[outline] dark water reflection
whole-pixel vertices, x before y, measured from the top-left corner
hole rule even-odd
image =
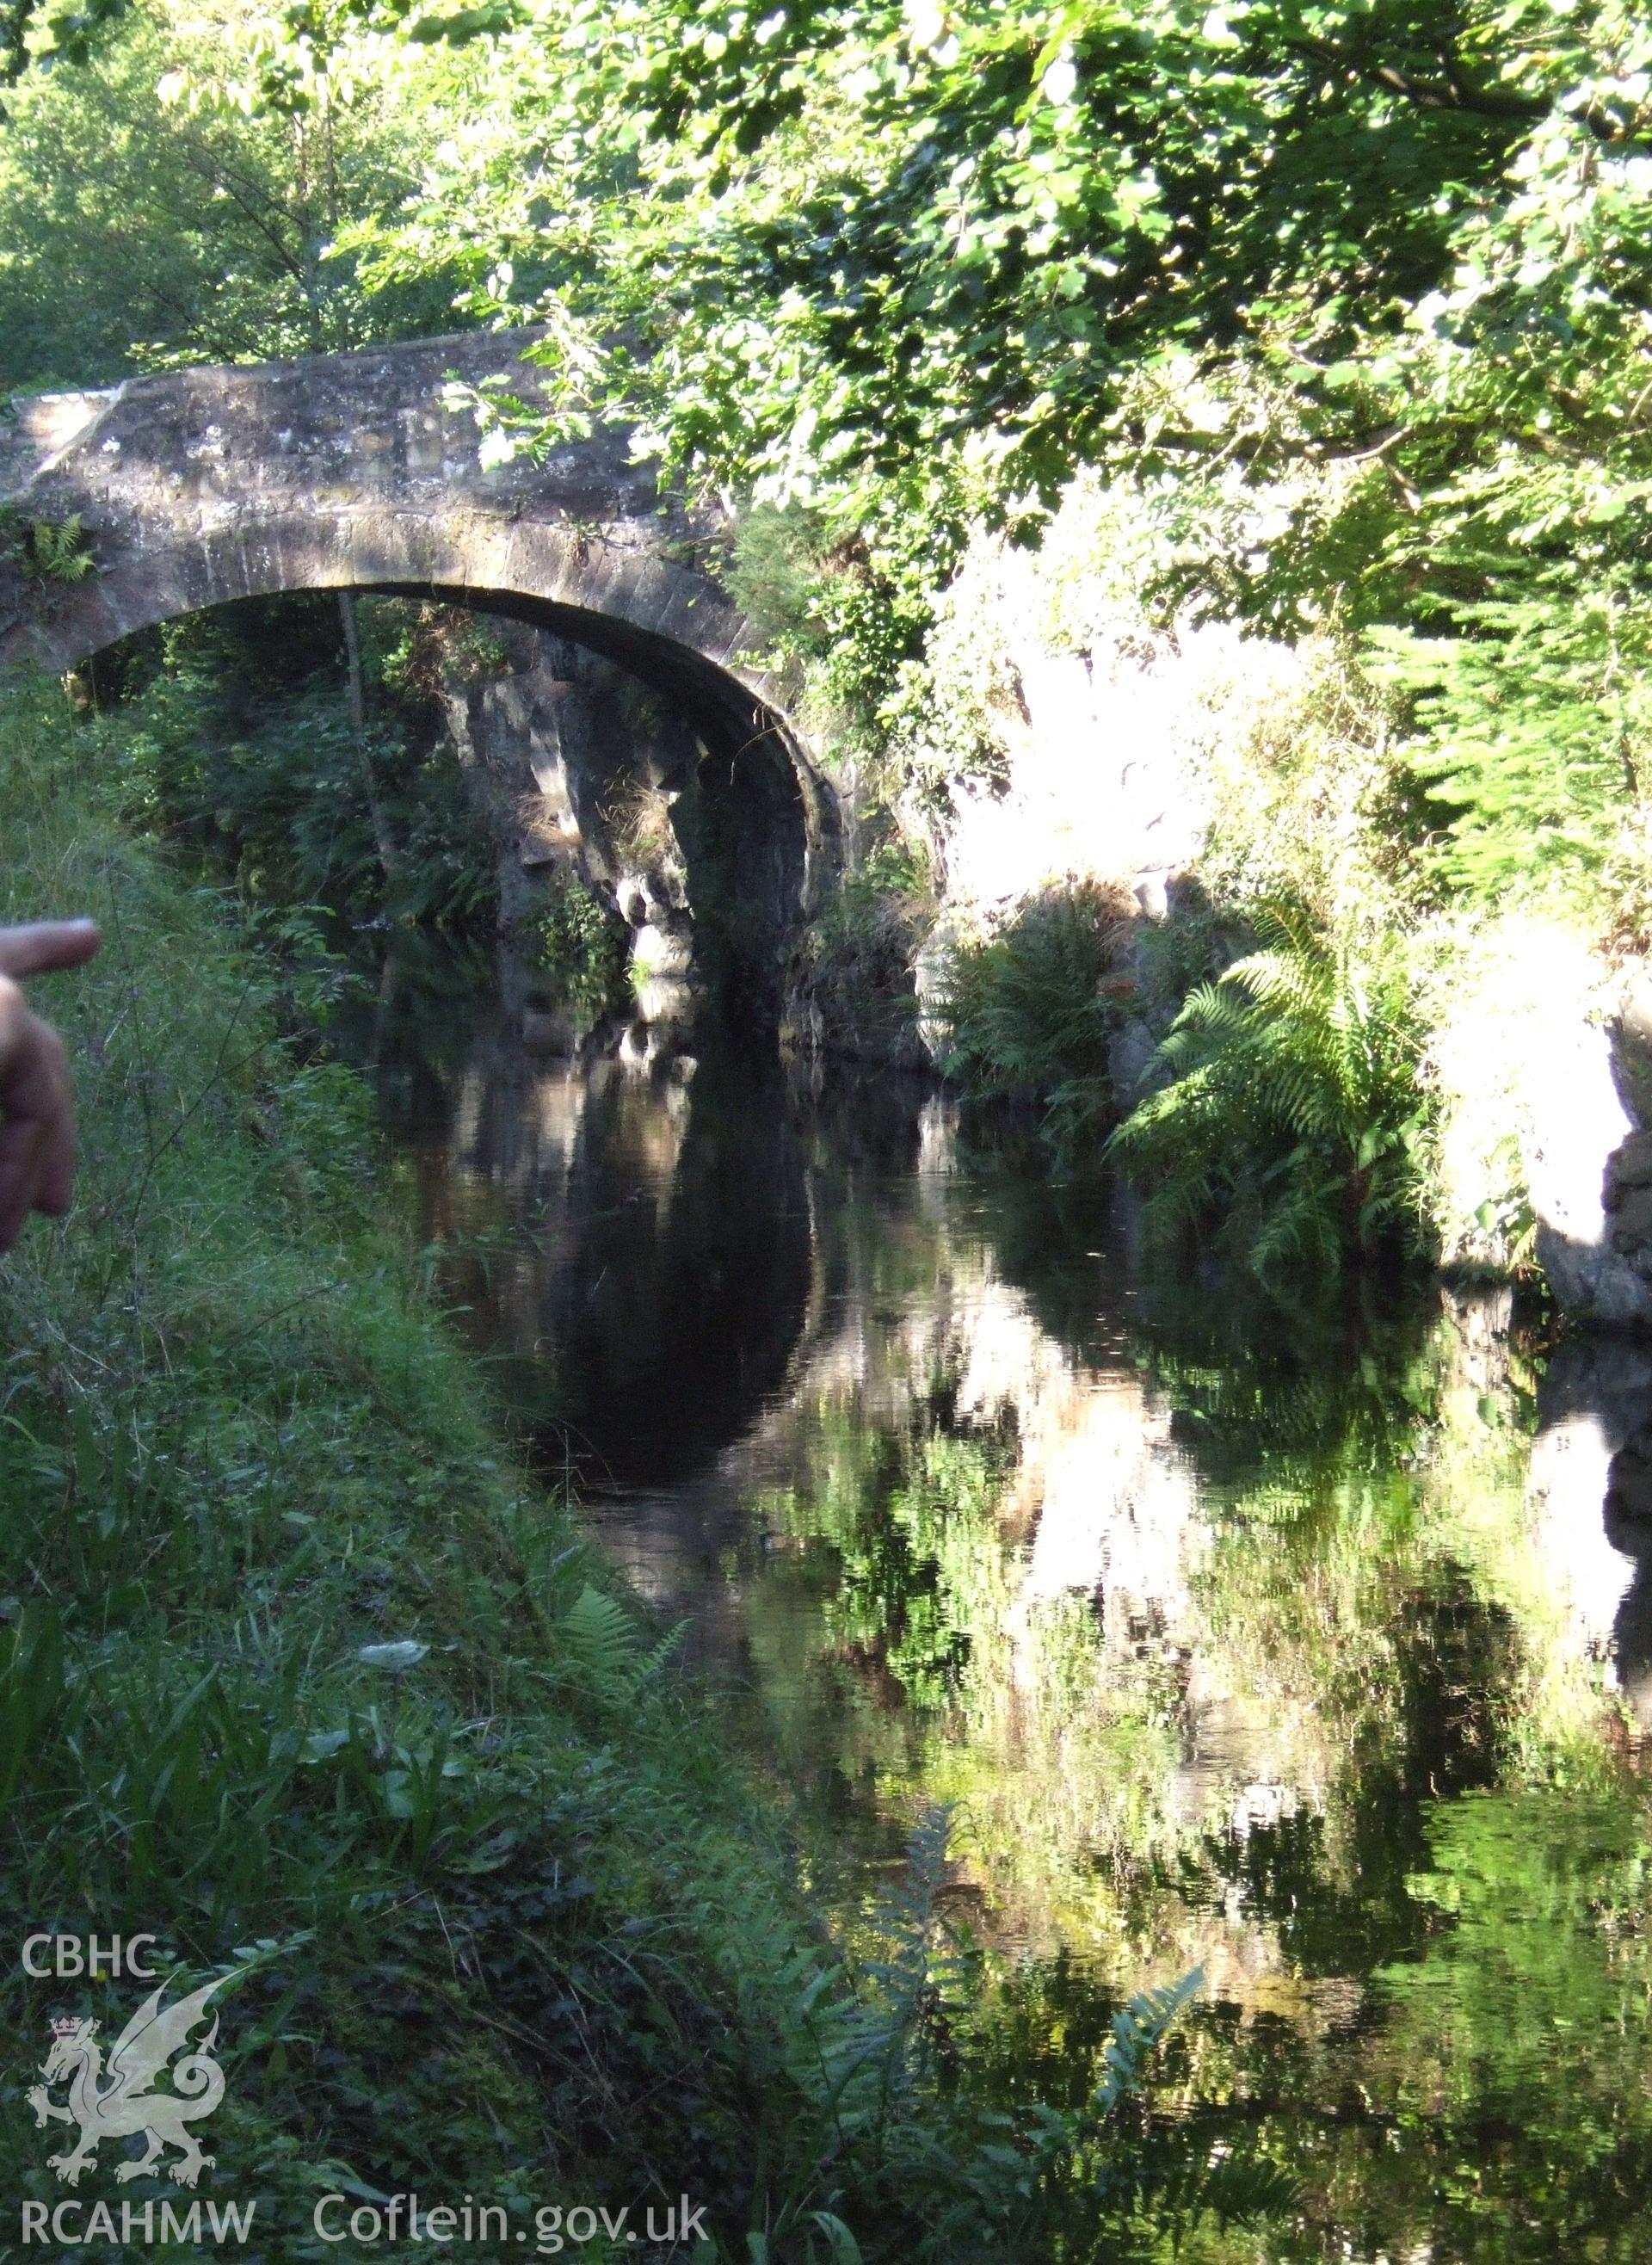
[[[808,1082],[730,1062],[674,1060],[644,1031],[586,1064],[528,1056],[482,990],[388,992],[359,1041],[447,1286],[548,1462],[578,1466],[607,1546],[743,1699],[757,1751],[799,1791],[826,1887],[852,1904],[926,1802],[957,1803],[958,1892],[1006,1984],[993,2048],[1004,2094],[1081,2095],[1121,1992],[1203,1966],[1202,1997],[1166,2052],[1154,2101],[1231,2147],[1287,2163],[1303,2182],[1297,2223],[1183,2253],[1212,2259],[1615,2261],[1652,2256],[1651,1821],[1641,1773],[1642,1720],[1652,1728],[1652,1356],[1634,1347],[1525,1349],[1495,1301],[1377,1287],[1294,1315],[1139,1262],[1103,1191],[1051,1186],[1038,1166],[966,1157],[943,1102],[885,1074]]]

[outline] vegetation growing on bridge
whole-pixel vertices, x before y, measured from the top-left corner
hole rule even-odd
[[[0,509],[0,560],[8,560],[20,570],[25,582],[38,586],[53,582],[73,584],[85,579],[94,571],[95,562],[91,538],[78,513],[59,522],[29,518],[10,507]]]

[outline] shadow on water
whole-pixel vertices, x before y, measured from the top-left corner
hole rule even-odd
[[[956,1805],[956,1903],[986,1947],[997,2081],[1006,2095],[1083,2096],[1121,1995],[1202,1966],[1202,1992],[1164,2056],[1150,2109],[1292,2167],[1304,2196],[1296,2221],[1207,2259],[1624,2261],[1652,2254],[1652,1825],[1641,1766],[1652,1693],[1652,1349],[1527,1344],[1497,1297],[1367,1281],[1297,1310],[1146,1259],[1109,1188],[1052,1183],[1036,1162],[963,1155],[943,1098],[885,1075],[811,1079],[734,1058],[688,1060],[650,1031],[615,1025],[555,1059],[527,1052],[518,1025],[464,981],[382,992],[356,1036],[441,1280],[547,1460],[579,1464],[594,1525],[644,1592],[689,1625],[691,1657],[725,1679],[755,1754],[798,1803],[812,1873],[850,1915],[926,1803]]]

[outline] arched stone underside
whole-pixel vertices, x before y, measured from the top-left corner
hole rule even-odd
[[[531,403],[542,375],[520,358],[532,333],[475,333],[301,361],[171,373],[94,394],[47,396],[20,404],[11,427],[0,426],[0,501],[28,521],[84,522],[97,570],[80,584],[30,582],[14,563],[0,564],[0,666],[33,663],[61,673],[136,630],[230,601],[301,591],[355,590],[437,599],[525,620],[591,648],[637,676],[696,727],[714,768],[766,807],[765,878],[776,949],[816,910],[835,868],[836,803],[785,714],[786,686],[744,659],[755,639],[707,564],[722,526],[659,496],[650,467],[631,463],[627,435],[611,428],[543,456],[484,466],[468,389],[496,387]]]

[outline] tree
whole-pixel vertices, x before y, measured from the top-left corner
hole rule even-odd
[[[502,32],[500,10],[404,11],[403,37],[482,41],[499,103],[495,117],[443,147],[412,208],[357,233],[369,273],[464,273],[477,317],[544,323],[557,410],[521,426],[542,441],[607,415],[630,419],[670,477],[797,514],[813,548],[816,643],[864,686],[873,730],[971,522],[985,515],[1035,535],[1042,507],[1081,462],[1147,496],[1162,535],[1151,582],[1164,597],[1290,625],[1334,603],[1351,623],[1496,641],[1489,601],[1585,605],[1603,573],[1633,648],[1641,602],[1637,475],[1650,399],[1641,378],[1652,263],[1640,174],[1652,127],[1652,30],[1624,0],[1582,12],[1554,0],[1353,0],[1005,5],[986,9],[831,0],[766,11],[726,0],[586,1]],[[1260,542],[1232,535],[1238,492],[1283,499]],[[1525,592],[1509,579],[1537,543],[1578,569]]]
[[[353,258],[336,246],[340,229],[366,214],[389,214],[407,193],[439,124],[426,89],[438,76],[415,55],[397,60],[379,78],[329,84],[325,98],[303,104],[238,104],[233,71],[255,68],[258,14],[225,0],[209,15],[169,4],[129,18],[105,37],[85,66],[33,76],[14,94],[0,139],[0,386],[102,383],[142,367],[323,351],[452,325],[452,282],[435,271],[375,292],[363,289]]]

